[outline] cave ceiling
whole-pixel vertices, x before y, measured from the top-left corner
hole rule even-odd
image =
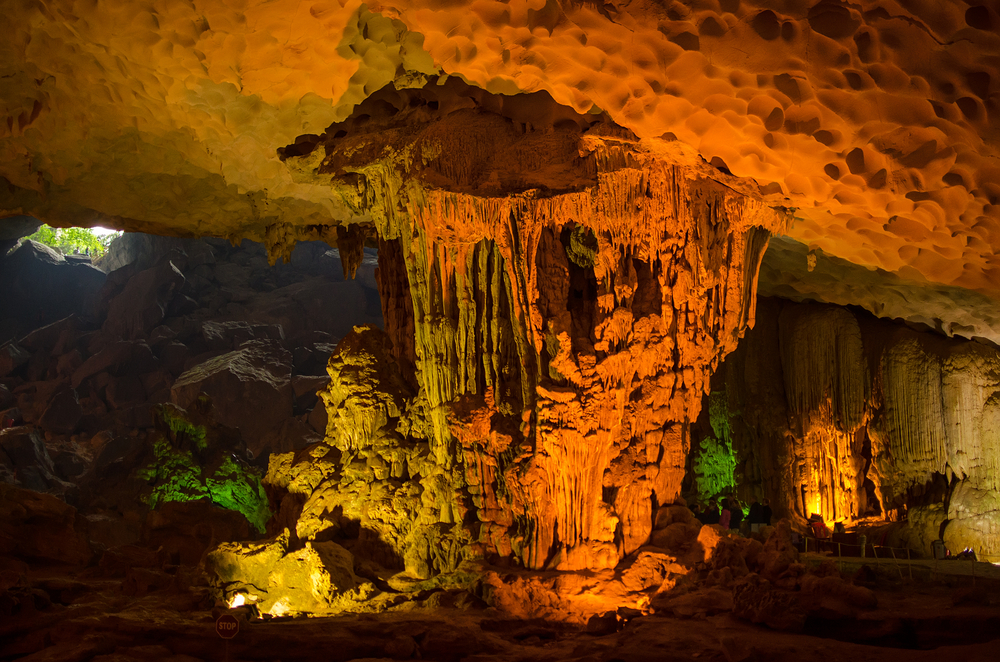
[[[1000,18],[993,4],[935,0],[861,3],[723,0],[691,2],[421,1],[383,3],[253,1],[111,2],[55,0],[3,3],[8,30],[0,51],[0,217],[34,216],[53,225],[103,225],[161,234],[248,237],[274,244],[329,235],[330,226],[367,220],[331,180],[336,174],[315,150],[368,99],[433,85],[437,118],[452,117],[437,136],[446,157],[460,112],[497,113],[522,131],[549,135],[571,124],[579,139],[593,123],[611,125],[638,150],[697,170],[778,210],[787,220],[760,283],[772,294],[859,304],[878,314],[927,322],[948,333],[1000,338],[992,303],[1000,294],[1000,166],[997,105],[1000,92]],[[522,192],[524,181],[543,191],[576,187],[569,148],[564,164],[505,180],[503,164],[492,163],[492,185],[478,192],[493,197]],[[461,189],[462,174],[439,169],[430,186]],[[531,169],[513,161],[510,170]]]

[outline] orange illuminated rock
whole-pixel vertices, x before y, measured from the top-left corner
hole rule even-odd
[[[897,522],[890,543],[930,557],[933,541],[942,539],[955,554],[970,546],[986,561],[999,557],[996,470],[1000,457],[992,441],[1000,402],[1000,351],[984,343],[951,339],[872,318],[863,313],[833,306],[760,299],[757,324],[723,366],[716,384],[725,389],[717,394],[727,401],[736,457],[747,498],[770,497],[779,516],[794,515],[801,524],[814,512],[828,521],[853,522],[869,515]]]
[[[325,514],[335,511],[371,530],[392,549],[396,563],[420,578],[451,569],[469,555],[513,557],[530,568],[609,568],[650,539],[655,503],[673,503],[684,475],[688,424],[696,418],[711,372],[753,319],[755,274],[771,228],[779,227],[780,217],[765,206],[655,152],[603,118],[566,112],[543,94],[510,101],[451,81],[419,91],[385,90],[362,104],[354,117],[285,156],[307,181],[327,181],[380,238],[380,275],[387,330],[359,329],[342,340],[329,365],[327,454],[298,457],[279,482],[307,498],[295,529],[303,540],[346,528]],[[537,111],[563,114],[559,131],[536,131],[512,121],[527,102]],[[463,94],[481,109],[441,112]],[[559,191],[539,188],[545,182],[560,181]],[[295,480],[316,473],[306,485]]]
[[[334,236],[329,226],[351,220],[349,209],[326,187],[298,180],[296,171],[278,158],[278,148],[301,147],[387,84],[398,89],[420,87],[432,76],[448,75],[515,101],[524,92],[547,91],[560,106],[582,113],[603,111],[651,148],[666,147],[758,184],[769,204],[794,209],[798,220],[788,234],[833,255],[908,277],[997,293],[995,253],[1000,225],[997,143],[997,65],[988,57],[1000,48],[1000,18],[992,4],[887,2],[873,8],[826,0],[777,4],[756,0],[670,4],[641,0],[610,4],[477,1],[448,4],[409,0],[391,3],[259,1],[170,6],[154,13],[135,0],[110,5],[57,2],[48,10],[29,3],[10,8],[6,22],[15,27],[1,48],[0,173],[8,182],[0,194],[2,214],[30,213],[58,225],[104,223],[167,234],[247,235],[278,247],[302,237]],[[527,105],[514,121],[535,128],[553,126],[554,119]]]

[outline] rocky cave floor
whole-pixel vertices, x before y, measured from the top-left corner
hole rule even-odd
[[[956,583],[899,581],[878,577],[874,591],[879,606],[853,619],[814,614],[801,633],[782,632],[751,624],[706,603],[681,618],[668,611],[624,619],[595,618],[586,626],[563,623],[553,618],[521,618],[485,605],[481,599],[464,591],[440,590],[415,594],[389,612],[353,614],[316,618],[282,618],[246,621],[246,608],[230,610],[241,619],[240,633],[228,644],[216,634],[215,618],[226,609],[215,606],[204,590],[187,584],[196,573],[192,566],[166,566],[159,570],[114,569],[104,562],[91,568],[5,566],[6,589],[0,598],[0,660],[127,662],[193,662],[197,660],[443,660],[580,660],[610,662],[616,660],[887,660],[993,660],[1000,629],[1000,608],[991,602],[997,586],[971,585],[967,577]],[[21,569],[14,587],[8,580]]]

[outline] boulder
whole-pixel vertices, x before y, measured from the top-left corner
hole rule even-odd
[[[258,324],[241,321],[229,321],[217,322],[209,321],[202,324],[202,335],[209,349],[227,351],[236,349],[243,344],[251,340],[272,340],[279,341],[284,340],[284,333],[280,324]]]
[[[163,255],[173,250],[184,252],[189,267],[212,263],[215,259],[213,249],[203,239],[187,239],[154,235],[135,232],[126,232],[112,242],[105,254],[95,262],[96,266],[107,273],[111,273],[123,267],[134,264],[138,270],[153,267]]]
[[[247,589],[265,590],[272,570],[288,551],[289,535],[287,529],[284,533],[270,540],[258,543],[225,542],[218,545],[206,555],[203,564],[213,586],[220,590],[232,592]]]
[[[109,301],[107,317],[102,328],[115,337],[128,340],[135,340],[146,336],[163,321],[167,310],[177,291],[184,282],[184,276],[172,260],[164,258],[156,266],[140,271],[130,278],[122,290]]]
[[[48,350],[60,355],[66,349],[68,349],[67,342],[78,335],[80,324],[79,318],[75,315],[71,315],[47,325],[37,328],[20,339],[19,344],[30,353]]]
[[[31,355],[16,343],[8,342],[3,345],[0,349],[0,378],[6,377],[25,364],[30,360]]]
[[[112,377],[106,388],[106,401],[111,409],[122,410],[142,404],[146,401],[147,393],[141,379],[135,375],[124,375],[119,377]]]
[[[19,408],[15,407],[9,407],[0,411],[0,430],[5,429],[23,424],[23,417]]]
[[[30,427],[22,426],[0,431],[0,462],[6,466],[13,479],[13,483],[38,492],[60,491],[67,487],[57,476],[56,468],[40,435]]]
[[[15,389],[14,394],[17,400],[17,405],[25,421],[33,424],[37,423],[51,402],[56,393],[68,387],[64,380],[51,380],[25,383]]]
[[[292,377],[292,386],[294,394],[296,407],[302,411],[307,411],[313,408],[316,404],[318,400],[318,392],[328,387],[330,380],[329,376],[296,375]]]
[[[72,261],[45,245],[30,240],[24,242],[0,263],[0,280],[3,284],[4,304],[4,315],[0,320],[0,343],[25,334],[32,330],[72,315],[87,319],[91,318],[97,298],[106,278],[103,272],[89,264],[89,260]]]
[[[689,524],[695,520],[694,513],[686,506],[677,504],[661,506],[657,511],[654,527],[657,530],[665,528],[674,523],[678,523]]]
[[[44,430],[59,434],[71,434],[77,427],[83,414],[76,390],[67,386],[55,392],[38,420],[38,426]]]
[[[806,598],[809,613],[829,618],[855,618],[859,610],[873,609],[877,607],[878,601],[873,591],[869,588],[848,583],[838,573],[820,577],[814,574],[807,574],[802,577],[800,584],[801,595]]]
[[[56,375],[59,379],[70,377],[82,365],[83,361],[82,355],[76,348],[58,357],[56,361]]]
[[[757,563],[760,573],[763,577],[772,581],[776,581],[784,577],[798,560],[798,552],[791,542],[791,533],[790,522],[786,519],[780,520],[771,532],[757,558]]]
[[[213,586],[228,600],[235,593],[247,593],[262,611],[278,615],[315,612],[329,609],[337,597],[358,587],[361,582],[353,571],[354,557],[345,549],[334,542],[313,542],[296,551],[289,551],[289,535],[287,531],[266,543],[234,543],[222,544],[207,554],[203,565]]]
[[[303,417],[291,417],[283,421],[280,425],[273,428],[265,434],[261,441],[260,450],[253,451],[256,464],[262,469],[268,468],[266,462],[269,454],[301,450],[310,445],[323,441],[325,431],[317,431],[305,420],[299,420]]]
[[[19,239],[33,234],[39,229],[41,222],[32,216],[20,215],[6,217],[0,225],[0,262],[2,262],[8,253],[17,243]]]
[[[733,610],[733,591],[718,587],[700,587],[696,590],[676,594],[670,591],[658,595],[652,600],[651,605],[658,614],[669,613],[678,618],[702,618]]]
[[[291,354],[274,342],[250,341],[237,350],[210,359],[188,370],[177,378],[171,392],[171,401],[178,406],[187,409],[204,393],[212,400],[216,422],[240,431],[248,447],[257,456],[263,448],[262,444],[268,432],[293,415],[293,393],[291,385]]]
[[[673,522],[663,528],[656,530],[652,533],[650,544],[662,548],[677,554],[687,551],[698,536],[702,526],[699,522],[693,520],[689,522]]]
[[[676,559],[669,555],[647,549],[639,551],[633,562],[622,571],[620,579],[623,586],[630,592],[641,592],[652,588],[669,587],[663,584],[671,575],[680,576],[687,574],[687,569],[677,563]]]
[[[86,520],[71,506],[52,496],[0,483],[0,554],[28,560],[42,560],[79,565],[87,563],[93,554],[86,534]]]
[[[303,549],[287,554],[274,567],[268,578],[268,598],[260,608],[272,613],[283,610],[293,613],[318,611],[328,607],[337,595],[355,589],[359,581],[353,570],[353,556],[344,548],[333,542],[307,542]]]
[[[240,513],[217,506],[206,499],[186,502],[165,502],[149,512],[142,528],[141,540],[151,549],[160,549],[168,560],[173,564],[197,565],[207,550],[220,543],[250,538],[251,532],[248,522]]]
[[[82,363],[72,374],[71,382],[74,387],[78,387],[89,378],[100,373],[107,372],[114,374],[138,374],[150,371],[158,367],[158,361],[153,354],[149,346],[142,339],[133,341],[118,341],[109,344]]]
[[[369,323],[380,325],[382,320],[380,307],[369,302],[365,291],[352,282],[333,283],[323,278],[310,278],[253,297],[246,305],[245,319],[255,322],[281,325],[287,338],[298,341],[315,329],[322,329],[336,337],[342,337],[348,334],[354,326]]]
[[[161,568],[166,560],[162,552],[158,550],[153,550],[128,543],[110,546],[102,555],[94,574],[103,577],[124,577],[130,568]],[[92,527],[93,519],[87,518]]]
[[[329,419],[327,409],[323,403],[319,402],[308,414],[306,421],[310,428],[323,437],[326,433]]]
[[[775,587],[767,580],[755,574],[750,574],[737,582],[733,589],[733,616],[757,624],[763,624],[773,629],[800,632],[805,624],[806,612],[798,595]]]
[[[620,628],[619,619],[615,611],[609,611],[602,614],[594,614],[588,619],[585,630],[587,634],[594,636],[603,636],[616,633]]]

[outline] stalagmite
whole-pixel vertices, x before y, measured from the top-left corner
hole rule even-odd
[[[388,337],[368,329],[343,342],[330,362],[328,454],[297,457],[289,470],[293,475],[322,460],[341,495],[363,489],[352,502],[365,512],[342,509],[380,533],[409,570],[420,575],[449,570],[468,555],[512,556],[529,568],[608,568],[649,540],[655,505],[678,497],[686,463],[688,424],[697,417],[711,372],[752,321],[756,275],[769,230],[779,226],[780,216],[752,198],[735,192],[691,168],[678,165],[599,116],[576,115],[540,93],[529,98],[541,115],[564,116],[551,127],[524,127],[513,120],[502,99],[451,82],[444,88],[382,92],[360,106],[355,118],[332,128],[315,143],[326,154],[313,177],[330,183],[360,216],[367,214],[382,247],[379,274]],[[322,484],[314,485],[297,526],[300,537],[314,538],[332,508]],[[474,109],[438,112],[432,108],[472,98]],[[356,388],[373,389],[369,404],[349,404],[361,396],[344,386],[346,379]],[[378,380],[360,379],[349,365],[380,372]]]

